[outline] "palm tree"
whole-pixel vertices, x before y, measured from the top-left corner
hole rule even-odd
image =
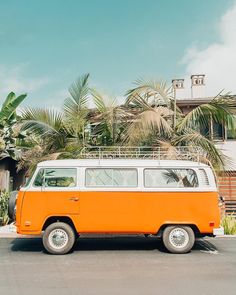
[[[199,106],[185,116],[179,108],[176,109],[176,124],[174,124],[174,101],[172,95],[172,89],[165,83],[152,80],[148,81],[140,79],[136,82],[136,87],[128,91],[125,105],[118,105],[115,99],[108,98],[97,91],[90,88],[88,83],[89,75],[86,74],[73,83],[69,89],[70,97],[65,100],[62,111],[34,108],[27,108],[22,111],[22,118],[23,122],[21,130],[27,133],[27,137],[20,142],[25,149],[23,160],[19,165],[31,167],[41,160],[61,157],[78,158],[82,147],[86,146],[101,145],[155,145],[164,150],[166,157],[175,155],[177,159],[182,156],[179,152],[180,147],[192,153],[197,150],[201,152],[201,160],[209,162],[217,169],[223,169],[227,160],[215,146],[211,137],[201,134],[200,130],[208,127],[213,122],[235,128],[235,101],[228,95],[218,95],[210,102]],[[89,109],[89,100],[92,96],[96,109]],[[33,162],[28,159],[37,158]],[[92,140],[96,136],[96,143]]]
[[[125,105],[131,108],[135,115],[135,118],[130,125],[127,130],[127,139],[129,144],[148,145],[153,141],[153,137],[157,138],[170,138],[173,132],[173,127],[172,129],[171,123],[173,112],[170,108],[165,105],[149,104],[148,100],[137,94],[132,97],[132,102]]]
[[[214,122],[235,129],[235,99],[231,98],[228,94],[224,95],[219,94],[209,103],[203,104],[194,109],[185,116],[177,107],[176,119],[177,123],[175,127],[173,123],[174,109],[174,102],[172,97],[170,88],[166,87],[166,83],[140,80],[136,82],[137,87],[127,92],[126,106],[137,111],[137,116],[127,131],[127,141],[131,144],[154,144],[163,148],[167,151],[171,149],[178,156],[177,148],[181,146],[187,146],[191,152],[196,146],[202,153],[203,160],[210,163],[218,170],[222,170],[225,166],[227,160],[220,150],[216,148],[212,139],[207,136],[200,133],[200,130],[207,127]]]
[[[98,139],[96,144],[107,145],[115,145],[122,141],[122,136],[125,129],[127,125],[127,119],[133,115],[126,110],[125,107],[117,105],[117,100],[103,95],[97,91],[93,89],[92,92],[93,99],[96,109],[93,118],[93,122],[95,126],[93,132],[93,133]]]
[[[89,74],[85,74],[72,84],[69,89],[69,92],[71,96],[64,101],[63,112],[63,120],[67,131],[71,138],[74,139],[74,143],[81,144],[81,140],[84,146],[85,144],[85,134],[86,128],[88,124],[88,115],[89,111],[88,106],[89,97],[90,93],[90,89],[88,84]]]
[[[62,111],[29,107],[22,110],[21,114],[22,120],[22,124],[21,131],[26,132],[28,137],[22,144],[25,148],[24,156],[18,166],[30,169],[39,162],[44,160],[55,159],[59,157],[66,158],[76,158],[85,143],[85,129],[88,123],[88,107],[87,107],[89,92],[88,81],[89,75],[87,74],[80,78],[70,86],[69,90],[70,96],[65,100]]]
[[[32,175],[38,163],[43,161],[50,160],[54,160],[58,158],[60,156],[61,152],[50,150],[48,141],[44,141],[40,136],[36,136],[35,134],[31,133],[20,143],[20,146],[23,150],[22,155],[18,162],[17,169],[26,171],[28,176]]]
[[[18,96],[12,92],[8,94],[8,95],[2,105],[0,112],[0,159],[4,158],[9,157],[15,160],[19,159],[21,156],[21,150],[17,146],[17,141],[24,137],[23,134],[19,133],[18,127],[20,119],[16,112],[19,105],[23,102],[27,95],[25,94]]]
[[[133,98],[137,96],[136,95],[140,96],[149,103],[149,105],[153,106],[154,105],[170,105],[171,101],[170,99],[172,94],[172,90],[170,86],[169,88],[166,83],[162,81],[156,82],[158,81],[152,80],[145,80],[141,78],[137,80],[133,83],[137,86],[136,87],[130,90],[128,90],[126,94],[127,98],[126,103],[128,104],[133,101]]]

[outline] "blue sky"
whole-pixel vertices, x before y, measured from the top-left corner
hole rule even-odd
[[[207,71],[206,61],[201,68],[198,68],[199,51],[201,53],[200,60],[213,45],[224,43],[221,30],[224,25],[222,18],[235,7],[235,0],[200,0],[196,1],[180,0],[92,0],[85,1],[77,0],[31,0],[14,0],[8,1],[0,0],[0,95],[1,101],[10,90],[19,93],[28,92],[27,105],[48,106],[59,106],[67,95],[67,88],[79,75],[89,72],[91,76],[91,84],[107,94],[122,97],[127,89],[132,88],[132,82],[140,77],[150,77],[169,81],[174,77],[186,77],[192,70]]]

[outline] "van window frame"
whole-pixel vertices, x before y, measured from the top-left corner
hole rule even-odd
[[[163,191],[168,192],[181,191],[185,192],[198,191],[217,191],[217,188],[213,174],[213,173],[210,167],[203,167],[207,174],[209,179],[210,185],[207,187],[203,186],[201,179],[199,175],[198,167],[193,166],[189,167],[164,166],[160,167],[156,166],[138,166],[140,165],[130,167],[130,166],[96,166],[90,166],[85,165],[79,166],[57,166],[52,168],[74,168],[77,170],[77,183],[75,187],[55,187],[51,188],[39,187],[33,185],[36,177],[40,169],[51,168],[47,166],[37,166],[31,178],[31,180],[27,187],[22,187],[21,190],[25,191],[29,190],[34,191],[50,190],[77,191],[118,191],[122,192],[126,191],[143,192],[159,192]],[[176,169],[190,169],[194,170],[197,175],[198,179],[198,187],[169,188],[147,187],[144,186],[144,169],[156,169],[161,168],[165,169],[169,168]],[[89,187],[85,186],[85,171],[90,168],[120,168],[127,169],[131,168],[136,169],[138,177],[138,187]]]

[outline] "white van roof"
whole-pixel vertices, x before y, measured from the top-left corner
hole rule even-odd
[[[209,167],[208,165],[198,162],[182,160],[164,160],[142,159],[86,159],[64,159],[62,160],[53,160],[41,162],[38,165],[38,167],[180,167],[184,168],[189,167]]]

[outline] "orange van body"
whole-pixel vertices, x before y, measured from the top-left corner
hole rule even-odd
[[[65,216],[71,219],[78,233],[139,233],[156,234],[163,225],[168,224],[186,224],[195,225],[202,234],[209,234],[213,232],[213,228],[219,227],[220,221],[220,214],[218,206],[218,194],[215,192],[188,192],[184,193],[174,192],[81,192],[45,192],[19,192],[17,203],[17,211],[16,220],[17,232],[20,234],[30,234],[34,235],[41,234],[44,224],[49,217],[60,216]],[[69,199],[76,194],[79,200],[72,209]]]
[[[141,187],[135,190],[96,190],[96,188],[89,190],[82,188],[78,184],[75,188],[61,191],[53,188],[49,190],[42,188],[36,191],[30,187],[21,189],[18,194],[17,201],[16,219],[17,233],[27,235],[40,235],[44,229],[45,225],[51,217],[54,220],[64,218],[71,221],[77,233],[99,233],[156,234],[166,225],[176,224],[191,225],[198,234],[207,235],[213,234],[213,228],[218,228],[220,224],[220,211],[218,205],[218,193],[216,188],[191,190],[163,190],[157,191],[146,190]],[[89,163],[90,166],[99,166]],[[84,182],[80,178],[80,184]],[[67,167],[72,167],[68,163]],[[108,166],[107,161],[104,165]]]

